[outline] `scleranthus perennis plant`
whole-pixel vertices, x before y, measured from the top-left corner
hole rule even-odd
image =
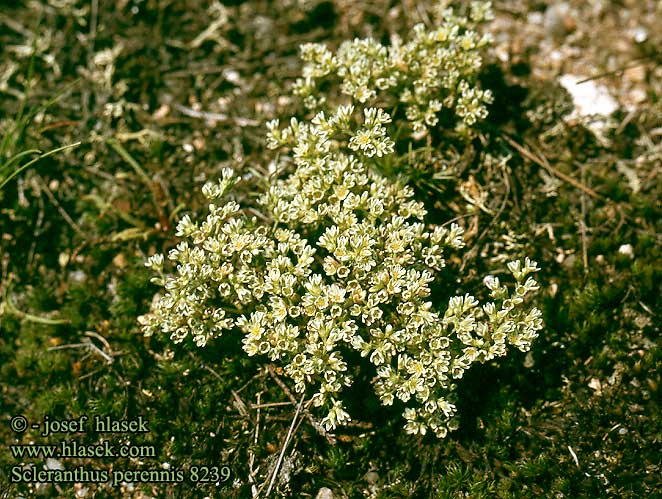
[[[238,335],[248,356],[261,355],[282,366],[298,393],[310,393],[315,405],[326,410],[322,422],[329,431],[350,420],[343,401],[343,390],[354,382],[354,366],[347,365],[353,351],[368,360],[360,366],[370,369],[375,393],[385,406],[401,400],[406,432],[423,434],[430,430],[441,438],[457,427],[454,399],[455,382],[475,362],[484,362],[506,354],[510,345],[526,352],[542,326],[540,310],[525,304],[526,297],[538,288],[531,274],[539,269],[528,259],[507,264],[516,284],[512,291],[493,276],[485,279],[492,300],[481,305],[472,295],[433,297],[430,285],[445,269],[447,252],[460,250],[464,245],[462,228],[456,224],[430,227],[424,223],[426,211],[402,178],[388,178],[380,173],[379,162],[388,160],[397,145],[387,132],[392,118],[384,109],[373,107],[357,108],[352,104],[318,112],[309,122],[294,119],[282,130],[276,120],[269,123],[267,146],[291,151],[280,165],[287,173],[276,179],[259,200],[266,222],[248,217],[237,203],[226,198],[237,177],[226,168],[219,182],[205,185],[202,192],[210,201],[208,218],[200,224],[185,216],[178,224],[177,235],[185,239],[167,257],[176,264],[176,275],[163,275],[163,255],[154,255],[146,263],[160,274],[154,281],[165,287],[165,295],[156,298],[150,313],[140,318],[145,334],[166,333],[177,343],[189,337],[201,348],[222,334]]]

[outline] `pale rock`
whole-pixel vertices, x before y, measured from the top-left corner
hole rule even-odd
[[[631,258],[633,258],[633,246],[630,244],[624,244],[619,247],[618,251],[621,255],[622,254]]]
[[[617,110],[619,106],[617,101],[612,97],[607,88],[591,80],[580,83],[584,78],[575,75],[567,74],[560,77],[559,82],[571,95],[575,108],[575,113],[580,116],[588,116],[597,115],[608,116]]]
[[[315,499],[334,499],[334,496],[332,490],[326,487],[322,487],[318,492],[316,496],[315,495]]]

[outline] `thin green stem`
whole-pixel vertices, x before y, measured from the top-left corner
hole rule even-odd
[[[82,140],[78,142],[60,147],[39,155],[39,156],[33,159],[20,167],[3,180],[0,180],[0,190],[2,190],[6,184],[23,171],[39,161],[64,150],[76,147],[82,144]],[[9,160],[2,168],[3,169],[15,161],[16,157]],[[28,153],[35,152],[33,153],[38,153],[41,151],[36,150],[32,151],[27,151],[18,155],[18,156],[22,156]]]

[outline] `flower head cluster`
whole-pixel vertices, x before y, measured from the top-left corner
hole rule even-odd
[[[426,134],[429,128],[437,125],[439,112],[444,109],[451,111],[457,118],[456,130],[468,134],[473,126],[487,115],[486,105],[492,101],[490,90],[480,90],[475,83],[482,63],[481,50],[492,41],[488,35],[480,35],[470,26],[491,17],[490,2],[472,2],[470,19],[453,15],[452,11],[445,9],[438,14],[443,19],[437,29],[429,30],[422,24],[415,26],[412,40],[404,44],[399,38],[393,37],[391,46],[386,47],[372,39],[358,39],[342,43],[334,55],[324,44],[309,43],[302,46],[301,55],[306,64],[301,78],[295,83],[294,93],[302,97],[307,108],[317,109],[327,102],[319,97],[317,88],[322,80],[334,77],[340,80],[340,91],[364,106],[378,98],[392,101],[389,105],[404,104],[405,114],[415,136],[420,137]]]
[[[308,122],[293,118],[282,129],[277,119],[268,123],[267,147],[282,149],[280,172],[259,200],[267,223],[249,217],[227,195],[235,180],[232,170],[223,170],[220,182],[205,185],[202,192],[210,200],[208,217],[198,224],[185,215],[178,224],[177,235],[184,239],[167,257],[177,266],[175,275],[164,275],[162,255],[153,256],[146,263],[159,274],[154,280],[166,290],[155,298],[151,311],[140,319],[145,334],[167,334],[177,343],[189,338],[202,347],[222,334],[238,335],[248,356],[263,356],[281,365],[299,393],[309,392],[316,406],[326,408],[323,424],[330,430],[350,420],[341,393],[354,382],[355,368],[370,368],[375,392],[385,406],[401,401],[407,432],[423,434],[430,430],[441,438],[456,427],[454,396],[455,383],[474,362],[485,362],[506,354],[510,346],[526,351],[542,326],[540,311],[526,304],[526,297],[538,288],[531,274],[539,269],[528,259],[507,264],[516,284],[512,290],[493,277],[485,278],[491,301],[481,304],[472,296],[434,296],[430,285],[446,268],[446,252],[459,250],[465,245],[461,226],[426,226],[426,211],[403,178],[387,178],[374,167],[394,153],[395,144],[386,127],[393,119],[383,108],[351,105],[322,109]],[[433,32],[416,27],[414,41],[386,49],[370,39],[346,44],[334,55],[320,45],[304,45],[303,52],[307,63],[299,90],[332,73],[343,78],[342,90],[363,104],[381,90],[397,88],[400,101],[408,103],[407,114],[431,127],[437,109],[451,103],[467,125],[482,117],[483,94],[466,80],[480,63],[476,50],[484,41],[453,21]],[[361,366],[348,365],[357,352],[365,360]]]
[[[275,181],[260,201],[273,223],[270,227],[244,216],[234,201],[221,202],[234,178],[226,169],[219,184],[208,184],[202,189],[211,202],[207,219],[198,225],[185,216],[178,225],[177,234],[186,239],[168,254],[177,265],[177,275],[161,278],[166,293],[155,301],[151,313],[141,318],[145,334],[166,333],[177,343],[190,335],[200,347],[227,330],[243,331],[243,347],[248,355],[262,355],[281,364],[299,393],[312,387],[314,404],[328,408],[323,423],[330,429],[349,420],[342,399],[342,390],[354,381],[347,360],[349,352],[356,351],[374,367],[374,389],[384,404],[391,405],[396,398],[405,403],[406,430],[423,434],[429,429],[441,437],[456,427],[452,397],[454,383],[473,362],[482,362],[505,354],[509,344],[525,351],[541,327],[540,312],[523,304],[525,296],[537,288],[529,274],[537,270],[534,262],[513,262],[509,267],[518,283],[513,294],[495,278],[487,281],[494,301],[481,305],[470,295],[451,297],[443,315],[436,309],[429,285],[445,266],[445,251],[460,249],[464,244],[460,226],[428,228],[423,222],[426,212],[422,203],[413,200],[413,191],[400,179],[387,179],[368,166],[369,157],[389,154],[394,146],[382,126],[391,119],[382,109],[366,108],[362,124],[353,124],[351,108],[339,107],[329,117],[320,112],[310,123],[293,121],[283,130],[270,123],[269,143],[290,147],[294,164],[291,173]],[[147,263],[161,273],[162,257],[152,257]]]

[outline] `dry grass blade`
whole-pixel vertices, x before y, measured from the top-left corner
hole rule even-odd
[[[305,399],[305,392],[301,398],[298,404],[297,409],[294,416],[286,437],[281,449],[278,460],[272,474],[270,482],[264,497],[268,497],[275,483],[283,458],[284,454],[294,430]]]
[[[284,383],[276,373],[272,365],[267,365],[267,371],[274,381],[281,387],[293,404],[297,403],[296,399],[285,383]],[[331,435],[318,423],[314,419],[311,414],[306,411],[306,416],[309,422],[313,428],[315,428],[318,433],[326,438],[329,443],[335,443],[335,438]]]
[[[552,174],[588,194],[595,199],[599,199],[602,197],[593,190],[569,176],[561,172],[557,169],[551,166],[543,156],[538,156],[513,140],[505,135],[502,135],[503,139],[525,157],[543,168]]]
[[[255,457],[252,447],[248,447],[248,480],[251,485],[251,495],[253,499],[257,498],[259,494],[259,491],[256,485],[255,475],[257,470],[253,468]],[[256,420],[254,438],[253,442],[254,446],[257,446],[260,430],[261,407],[266,404],[261,404],[261,396],[262,392],[260,392],[256,395],[257,403],[255,404],[251,404],[252,408],[257,408]]]
[[[583,190],[580,196],[581,202],[581,214],[580,227],[582,246],[583,265],[585,274],[588,274],[589,270],[587,243],[587,238],[586,234],[587,230],[586,223],[586,215],[587,211],[586,200],[586,195]],[[586,181],[585,176],[586,178],[585,164],[580,164],[581,172],[581,176],[582,182],[584,185]]]
[[[53,194],[51,190],[45,182],[44,183],[38,175],[35,179],[37,186],[44,192],[51,202],[56,208],[63,218],[76,233],[84,239],[85,235],[80,227],[71,217],[61,205]]]

